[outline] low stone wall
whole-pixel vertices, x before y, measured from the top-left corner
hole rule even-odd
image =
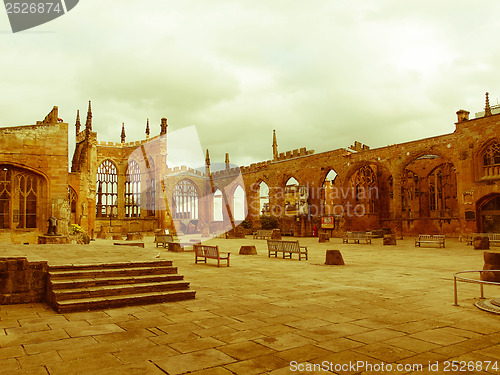
[[[47,262],[30,262],[25,258],[0,258],[0,304],[16,304],[42,302],[46,299],[46,288],[48,273],[48,267]]]

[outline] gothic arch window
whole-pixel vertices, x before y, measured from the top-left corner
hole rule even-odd
[[[116,217],[117,211],[117,187],[118,175],[116,166],[109,160],[105,160],[99,165],[97,172],[97,191],[96,214],[97,217]]]
[[[359,168],[354,174],[351,179],[351,185],[354,191],[353,192],[355,199],[357,205],[363,205],[366,213],[372,213],[376,212],[375,200],[377,191],[377,181],[376,176],[373,170],[370,165],[366,165]]]
[[[0,168],[0,229],[12,229],[37,228],[37,216],[40,212],[40,200],[44,195],[44,180],[38,175],[30,171],[18,168],[8,165],[2,165]]]
[[[500,143],[496,142],[488,147],[482,154],[483,164],[483,177],[500,177]]]
[[[0,229],[6,229],[11,228],[11,211],[12,201],[11,203],[12,195],[12,171],[6,167],[0,168]]]
[[[213,196],[213,221],[223,221],[223,198],[221,190],[217,188]]]
[[[298,214],[299,194],[299,183],[294,177],[290,177],[286,182],[285,191],[285,215],[294,216]]]
[[[331,168],[324,179],[320,193],[321,207],[321,214],[327,215],[331,215],[335,214],[335,208],[335,204],[340,203],[339,199],[341,195],[339,193],[338,188],[336,184],[337,173]]]
[[[72,223],[76,223],[76,210],[78,199],[76,192],[71,186],[68,186],[68,198],[70,206],[71,218],[70,222]]]
[[[263,181],[258,185],[259,195],[259,205],[260,213],[263,215],[269,215],[270,213],[269,196],[269,188],[267,184]]]
[[[198,219],[198,194],[195,186],[189,179],[184,179],[175,185],[173,193],[173,219]]]
[[[141,174],[139,165],[133,160],[128,163],[126,175],[125,186],[125,217],[140,217],[140,197],[141,193],[140,189],[141,179]]]
[[[233,217],[235,221],[241,221],[245,220],[246,215],[245,211],[245,193],[243,188],[239,185],[238,185],[233,194]]]
[[[431,171],[428,176],[429,188],[429,203],[431,214],[437,217],[453,217],[453,215],[457,209],[457,197],[456,176],[453,169],[453,165],[450,163],[445,163],[438,166]]]

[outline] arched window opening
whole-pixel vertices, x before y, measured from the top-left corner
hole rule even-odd
[[[429,206],[432,216],[441,218],[446,217],[453,217],[457,209],[457,200],[456,177],[453,169],[453,165],[449,163],[444,163],[433,169],[428,175],[429,189]]]
[[[68,186],[68,199],[70,206],[70,212],[71,214],[70,223],[75,224],[76,222],[76,209],[78,200],[76,192],[71,186]]]
[[[10,229],[14,228],[19,229],[37,228],[37,216],[40,212],[40,198],[44,196],[44,180],[35,173],[8,165],[0,165],[0,229]]]
[[[176,184],[174,188],[173,195],[173,215],[174,219],[190,219],[194,220],[198,219],[198,194],[194,185],[191,181],[185,179]]]
[[[376,176],[373,170],[369,165],[365,165],[357,170],[351,178],[351,186],[355,199],[356,204],[364,206],[364,212],[369,213],[376,213],[376,208],[375,201],[378,197]]]
[[[11,228],[11,220],[10,216],[11,210],[12,184],[12,171],[5,167],[0,170],[0,229],[7,229]]]
[[[333,170],[330,170],[327,174],[323,183],[320,195],[321,203],[321,214],[328,216],[333,215],[340,210],[335,210],[335,205],[341,203],[340,200],[341,195],[338,187],[336,184],[337,173]]]
[[[19,189],[19,223],[17,228],[36,228],[37,199],[38,179],[32,175],[26,174],[21,174],[17,176]]]
[[[294,177],[290,177],[287,181],[285,188],[285,215],[290,216],[294,216],[298,214],[299,206],[299,183]]]
[[[483,156],[483,176],[486,177],[496,177],[494,178],[500,177],[500,143],[493,143],[484,151]]]
[[[233,217],[235,221],[241,221],[245,220],[246,215],[245,204],[245,194],[244,189],[240,186],[238,186],[235,190],[233,196]]]
[[[259,184],[259,205],[260,213],[263,215],[269,215],[270,213],[269,196],[269,188],[267,184],[263,181]]]
[[[223,199],[222,192],[218,189],[214,192],[213,199],[213,221],[223,221]]]
[[[128,164],[126,175],[125,186],[125,217],[140,217],[140,189],[141,177],[139,165],[135,161],[131,160]]]
[[[116,217],[117,213],[117,167],[109,160],[105,160],[99,165],[97,172],[97,191],[96,214],[97,218],[104,217]]]

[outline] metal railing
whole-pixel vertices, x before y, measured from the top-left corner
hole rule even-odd
[[[462,271],[454,273],[454,305],[459,307],[458,302],[457,281],[480,284],[480,294],[481,292],[480,298],[484,300],[484,292],[483,285],[495,285],[500,286],[500,282],[485,281],[478,279],[471,279],[466,277],[458,276],[460,274],[478,272],[481,276],[481,273],[488,272],[500,272],[500,270],[469,270],[467,271]]]

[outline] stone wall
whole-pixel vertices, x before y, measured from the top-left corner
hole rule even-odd
[[[45,301],[48,270],[47,262],[30,262],[25,258],[0,258],[0,304],[10,304],[33,303]]]

